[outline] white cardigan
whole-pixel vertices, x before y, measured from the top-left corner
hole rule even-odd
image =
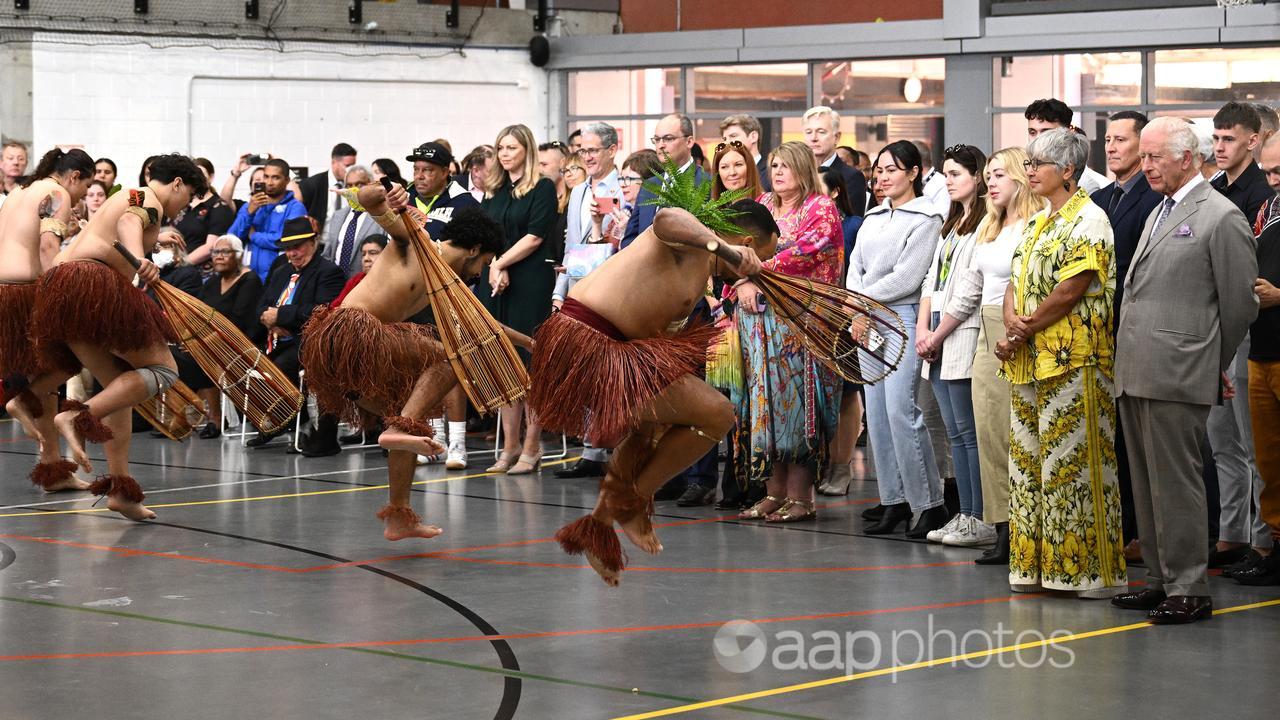
[[[921,288],[922,297],[930,297],[930,313],[945,313],[957,288],[960,284],[959,279],[970,266],[975,246],[975,233],[958,236],[953,228],[949,236],[937,244],[933,259]],[[980,313],[972,312],[962,322],[944,341],[941,350],[940,378],[944,380],[971,379],[973,359],[976,351],[981,318]],[[942,254],[949,238],[955,243],[950,272],[944,285],[935,292],[933,288],[943,260]],[[922,365],[922,378],[929,379],[931,363],[924,361]]]

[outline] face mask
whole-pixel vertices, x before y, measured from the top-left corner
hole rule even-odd
[[[166,267],[172,264],[175,259],[175,255],[173,251],[168,249],[162,249],[154,252],[152,256],[153,263],[160,267]]]

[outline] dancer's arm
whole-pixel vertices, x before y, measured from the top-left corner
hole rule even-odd
[[[662,208],[656,213],[652,229],[659,240],[676,251],[699,250],[708,251],[708,245],[713,242],[724,242],[719,237],[687,211],[679,208]],[[761,262],[752,247],[741,245],[734,245],[733,249],[738,253],[741,259],[736,271],[740,276],[747,277],[758,274],[761,269]]]

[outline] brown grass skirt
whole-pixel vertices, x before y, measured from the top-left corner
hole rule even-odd
[[[324,308],[316,309],[302,331],[301,363],[306,372],[306,389],[315,395],[321,412],[338,415],[342,420],[364,429],[372,429],[372,416],[356,404],[359,399],[381,409],[384,415],[399,415],[419,378],[430,367],[445,359],[443,348],[427,326],[407,322],[385,323],[366,311],[353,308]]]
[[[536,332],[528,403],[546,432],[559,432],[583,438],[596,447],[613,448],[639,424],[639,413],[650,405],[654,398],[683,375],[696,373],[705,366],[709,346],[721,331],[711,325],[694,325],[670,336],[632,340],[626,339],[603,318],[581,304],[567,301],[563,311],[553,314]]]
[[[53,267],[40,278],[31,322],[32,334],[39,362],[47,367],[71,374],[79,372],[82,366],[68,346],[74,342],[85,343],[118,354],[177,341],[159,305],[105,264],[94,261],[72,261]]]
[[[0,378],[15,376],[33,376],[38,374],[38,363],[30,333],[30,321],[36,303],[37,283],[33,281],[25,284],[0,284]]]

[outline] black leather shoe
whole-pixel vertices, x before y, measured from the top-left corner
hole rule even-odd
[[[724,497],[715,503],[715,509],[720,510],[734,510],[741,509],[743,507],[742,495],[732,497]]]
[[[676,502],[677,506],[682,507],[692,507],[712,504],[715,500],[717,494],[715,488],[708,488],[694,484],[687,487],[685,491]]]
[[[1125,609],[1150,611],[1156,608],[1168,598],[1163,590],[1144,589],[1137,592],[1123,593],[1115,596],[1110,600],[1113,606]]]
[[[1221,573],[1222,577],[1233,578],[1237,572],[1248,570],[1256,566],[1264,558],[1255,550],[1251,547],[1244,557],[1235,563],[1223,569]]]
[[[882,504],[878,504],[861,512],[861,516],[864,520],[873,521],[873,522],[882,518],[885,512],[885,506]]]
[[[221,432],[219,427],[216,423],[208,422],[201,429],[198,436],[202,439],[215,439],[221,436]]]
[[[1238,570],[1231,576],[1242,585],[1255,586],[1271,586],[1280,585],[1280,548],[1276,548],[1267,558],[1260,557],[1257,563],[1252,568]]]
[[[975,564],[984,565],[1007,565],[1009,561],[1009,553],[1010,547],[1008,522],[996,524],[997,537],[995,545],[987,550],[975,560]]]
[[[1207,596],[1171,596],[1148,613],[1148,619],[1155,624],[1186,624],[1210,618],[1212,614],[1213,607],[1211,598]]]
[[[1221,550],[1215,549],[1211,550],[1208,559],[1208,568],[1212,569],[1221,568],[1225,568],[1238,562],[1247,556],[1250,548],[1246,546]]]
[[[365,444],[365,433],[362,431],[357,431],[350,434],[342,436],[338,439],[341,445]]]
[[[656,492],[653,499],[656,501],[665,501],[676,500],[682,496],[687,488],[687,485],[682,478],[678,477],[669,481]]]
[[[891,534],[895,532],[899,524],[909,523],[912,515],[909,504],[905,503],[900,503],[884,507],[884,512],[879,520],[863,529],[866,535],[880,535]]]
[[[928,533],[944,526],[950,519],[947,510],[944,506],[938,506],[921,512],[914,526],[905,534],[908,539],[925,539]]]
[[[574,479],[596,477],[602,477],[605,473],[607,469],[606,464],[598,461],[590,460],[583,458],[572,465],[553,471],[554,477],[561,479]]]
[[[247,447],[256,449],[264,447],[282,434],[281,432],[273,433],[260,433],[259,434],[245,443]]]

